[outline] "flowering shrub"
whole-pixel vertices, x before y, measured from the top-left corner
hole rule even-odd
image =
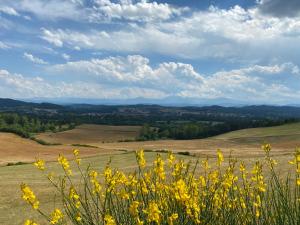
[[[64,156],[60,155],[58,161],[64,171],[64,175],[56,178],[50,173],[47,176],[51,184],[60,192],[63,207],[54,209],[51,213],[42,212],[39,207],[39,201],[29,186],[25,184],[21,185],[23,199],[27,202],[51,224],[102,225],[110,225],[121,224],[125,225],[168,224],[242,224],[300,224],[300,151],[297,150],[290,164],[295,168],[293,173],[286,178],[279,177],[275,171],[277,162],[270,157],[271,145],[262,146],[267,158],[262,162],[256,162],[251,170],[247,170],[245,164],[230,157],[225,165],[223,153],[218,150],[216,159],[213,163],[207,159],[201,162],[189,163],[176,159],[174,154],[170,152],[166,161],[158,154],[152,165],[147,164],[143,150],[136,152],[137,169],[129,174],[113,169],[108,164],[103,172],[90,169],[82,170],[78,150],[74,150],[74,159],[77,164],[83,183],[73,183],[72,171],[69,162]],[[33,164],[47,175],[47,167],[43,160],[39,159]],[[24,225],[37,225],[38,223],[28,219]],[[268,178],[264,178],[263,170],[267,167]]]

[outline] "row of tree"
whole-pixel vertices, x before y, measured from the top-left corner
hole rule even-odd
[[[280,125],[297,121],[293,119],[288,120],[286,119],[281,120],[279,119],[275,120],[265,119],[263,120],[235,120],[223,122],[189,122],[181,123],[171,122],[167,124],[154,124],[152,125],[148,124],[144,124],[140,132],[139,140],[146,140],[169,139],[177,139],[181,140],[190,139],[204,138],[217,135],[228,132],[236,130],[249,128],[260,127],[264,127]]]
[[[66,125],[61,123],[62,122],[54,121],[43,121],[36,117],[32,117],[24,115],[21,115],[13,113],[1,113],[0,116],[0,131],[5,132],[11,132],[19,135],[23,137],[28,138],[34,133],[37,133],[49,131],[56,132],[68,129],[72,129],[74,126],[74,124],[70,124]]]

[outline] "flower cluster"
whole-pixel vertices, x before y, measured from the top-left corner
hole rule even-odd
[[[73,174],[72,173],[72,169],[71,171],[70,166],[68,160],[62,155],[59,155],[58,159],[59,165],[60,163],[66,173],[69,175]]]
[[[69,222],[79,225],[90,224],[113,225],[121,224],[154,225],[162,224],[166,225],[185,224],[293,224],[299,223],[300,203],[300,151],[297,150],[293,159],[290,163],[296,167],[295,183],[293,187],[294,178],[289,178],[285,181],[276,174],[274,160],[270,157],[271,145],[262,146],[267,158],[263,162],[257,161],[253,165],[243,162],[238,163],[236,159],[230,157],[226,160],[221,150],[217,151],[216,159],[193,160],[187,163],[181,158],[177,159],[173,153],[163,154],[158,154],[152,164],[146,164],[145,155],[143,150],[136,152],[137,167],[134,171],[126,173],[112,168],[108,162],[103,171],[98,171],[88,168],[85,172],[81,170],[78,150],[74,150],[74,156],[83,182],[77,183],[72,182],[70,165],[66,158],[60,154],[59,161],[65,173],[63,177],[50,180],[61,194],[64,210],[55,209],[49,216],[48,221],[52,224],[64,224],[64,218],[68,217]],[[22,185],[23,198],[36,209],[39,203],[30,188],[26,185]],[[27,220],[25,225],[36,225],[32,220]],[[44,164],[36,163],[37,168],[45,168]]]
[[[29,186],[25,184],[21,184],[22,198],[27,202],[33,207],[33,209],[37,210],[39,207],[39,202],[36,197],[34,193]]]

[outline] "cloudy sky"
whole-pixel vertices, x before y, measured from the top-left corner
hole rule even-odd
[[[294,0],[144,0],[0,0],[0,97],[28,99],[35,98],[125,99],[143,98],[148,99],[180,98],[205,100],[224,99],[235,102],[278,104],[300,104],[300,0]]]

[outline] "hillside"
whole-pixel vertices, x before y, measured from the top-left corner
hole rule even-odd
[[[63,132],[51,133],[53,132],[42,133],[36,136],[38,138],[50,143],[78,144],[88,144],[93,145],[98,144],[104,142],[115,142],[127,140],[134,140],[138,137],[141,127],[139,126],[117,126],[97,125],[93,125],[86,124],[75,127],[75,129],[69,130]]]
[[[235,131],[230,132],[214,137],[217,140],[223,140],[232,141],[240,144],[244,143],[247,144],[251,144],[272,143],[276,146],[283,147],[296,148],[294,147],[300,146],[300,123],[293,123],[279,126],[260,128],[256,128],[246,129]]]

